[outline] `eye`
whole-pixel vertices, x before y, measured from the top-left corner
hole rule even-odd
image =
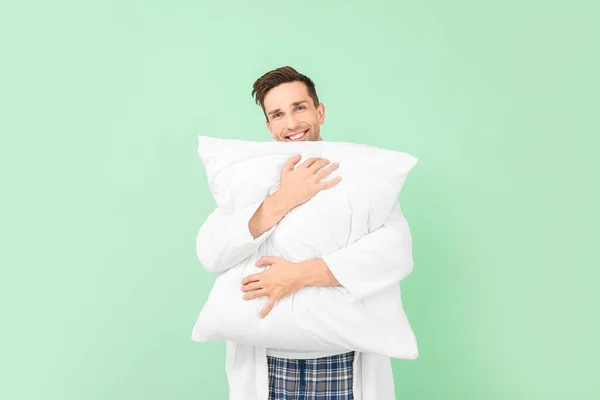
[[[306,108],[303,106],[298,106],[298,109],[302,108]]]
[[[275,113],[274,115],[273,113],[273,118],[274,118],[281,113]]]

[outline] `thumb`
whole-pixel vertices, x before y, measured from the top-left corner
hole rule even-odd
[[[297,155],[292,157],[287,160],[285,164],[283,169],[286,170],[290,171],[293,170],[294,166],[300,161],[301,157],[301,155],[299,154]]]

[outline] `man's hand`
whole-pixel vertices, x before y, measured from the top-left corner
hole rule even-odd
[[[339,282],[331,272],[325,262],[320,258],[298,262],[291,262],[281,257],[273,256],[264,256],[256,264],[256,266],[272,265],[269,269],[265,271],[245,277],[242,281],[242,292],[245,292],[244,299],[249,300],[265,296],[269,297],[269,301],[260,313],[260,317],[263,318],[270,312],[278,300],[290,295],[302,288],[306,286],[340,286]]]
[[[325,167],[330,161],[319,157],[310,158],[295,168],[296,164],[300,161],[302,155],[297,155],[288,159],[282,168],[279,188],[265,199],[251,218],[248,225],[249,230],[253,238],[257,238],[276,224],[291,210],[297,206],[304,203],[314,196],[319,191],[330,188],[338,184],[342,180],[339,176],[326,182],[319,182],[340,166],[337,162]]]
[[[295,168],[295,165],[301,160],[301,154],[288,159],[282,169],[279,188],[275,193],[282,203],[288,204],[290,209],[306,202],[318,192],[322,190],[330,188],[336,185],[341,181],[341,177],[337,177],[325,182],[320,181],[339,167],[339,163],[336,162],[329,165],[329,160],[318,157],[309,158]]]
[[[298,267],[298,263],[289,261],[281,257],[273,256],[264,256],[255,265],[260,266],[270,265],[270,268],[265,271],[245,277],[242,281],[242,292],[246,292],[244,299],[249,300],[265,296],[269,298],[268,302],[260,314],[260,318],[264,318],[272,309],[278,300],[290,295],[303,287],[302,276],[303,269]]]

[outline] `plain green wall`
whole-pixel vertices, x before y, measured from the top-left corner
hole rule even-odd
[[[194,236],[214,206],[196,150],[198,134],[254,140],[271,140],[260,109],[250,96],[253,81],[271,69],[289,64],[313,79],[326,110],[324,140],[359,142],[407,152],[420,158],[399,197],[413,233],[415,268],[402,284],[405,308],[418,340],[420,355],[416,361],[393,360],[398,399],[600,399],[599,235],[599,77],[600,6],[594,1],[413,1],[308,1],[302,2],[106,1],[14,2],[0,7],[2,174],[2,399],[86,400],[227,399],[223,342],[197,343],[190,339],[192,327],[214,279],[196,260]]]

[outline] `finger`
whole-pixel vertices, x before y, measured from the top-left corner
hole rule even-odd
[[[255,299],[261,297],[268,296],[267,290],[263,289],[259,290],[257,290],[253,292],[249,293],[246,293],[243,297],[244,300],[250,300]]]
[[[338,177],[332,179],[326,182],[321,183],[322,187],[322,189],[325,189],[330,188],[338,184],[342,179],[342,178],[338,176]]]
[[[262,256],[255,265],[258,266],[270,265],[274,263],[276,258],[277,257],[269,256]]]
[[[283,170],[287,170],[290,171],[294,169],[295,164],[297,164],[301,158],[301,155],[299,154],[297,155],[292,157],[288,159],[284,165]]]
[[[260,281],[259,281],[243,285],[242,288],[242,292],[249,292],[254,290],[263,289],[264,287]]]
[[[260,314],[260,318],[265,318],[270,312],[274,306],[277,301],[277,300],[275,297],[271,297],[267,304],[262,310]]]
[[[321,180],[324,177],[332,172],[339,167],[339,163],[335,162],[330,165],[326,168],[324,168],[317,172],[315,175],[317,177],[317,181]]]
[[[309,167],[310,170],[315,174],[317,173],[319,169],[330,163],[330,160],[321,158],[323,159],[321,159],[318,160]]]
[[[311,157],[313,158],[308,158],[305,162],[300,165],[307,168],[309,167],[314,163],[320,159],[319,157]]]
[[[242,281],[242,285],[246,285],[246,284],[260,280],[260,274],[263,272],[255,274],[254,274],[246,276]]]

